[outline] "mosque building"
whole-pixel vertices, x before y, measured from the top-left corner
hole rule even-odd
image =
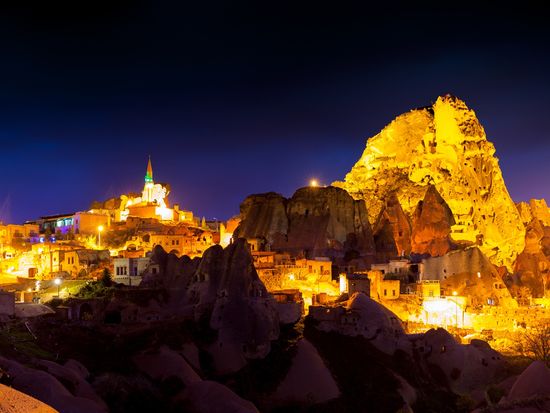
[[[151,158],[149,157],[144,181],[144,185],[141,196],[123,195],[119,198],[108,200],[99,205],[95,205],[91,212],[106,212],[110,215],[113,222],[125,221],[130,217],[156,219],[163,222],[174,222],[172,223],[186,222],[191,224],[195,223],[192,211],[181,210],[178,204],[174,204],[171,208],[168,201],[169,186],[154,182]]]

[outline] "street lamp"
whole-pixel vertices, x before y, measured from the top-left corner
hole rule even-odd
[[[99,225],[97,228],[98,234],[98,248],[101,248],[101,233],[104,229],[103,225]]]
[[[318,180],[316,179],[311,179],[310,182],[310,187],[318,187],[319,185]]]
[[[60,286],[61,282],[62,282],[60,278],[55,278],[54,280],[54,284],[57,285],[57,296],[59,299],[60,295]]]
[[[457,295],[458,295],[457,291],[453,291],[452,294],[455,298],[455,313],[456,325],[456,329],[458,329],[458,306]]]

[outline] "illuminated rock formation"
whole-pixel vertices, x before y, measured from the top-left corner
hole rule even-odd
[[[425,197],[427,185],[433,185],[451,210],[455,222],[451,229],[451,236],[454,241],[479,244],[481,249],[493,263],[511,268],[516,256],[523,250],[525,230],[518,212],[506,189],[492,143],[487,140],[485,133],[474,113],[460,99],[447,95],[438,98],[433,106],[411,111],[398,117],[378,134],[368,140],[364,153],[342,182],[333,183],[347,190],[356,199],[366,200],[370,221],[374,222],[389,197],[396,195],[405,213],[412,217],[419,202]]]
[[[412,230],[410,220],[403,210],[396,195],[392,193],[385,201],[385,204],[378,218],[374,228],[374,238],[376,249],[377,257],[383,261],[398,255],[407,255],[411,253],[411,234]]]
[[[249,238],[265,238],[270,244],[278,237],[285,236],[288,231],[288,219],[286,213],[286,207],[287,201],[282,195],[272,192],[270,193],[251,195],[244,200],[240,207],[241,222],[234,233],[240,237]]]
[[[308,257],[323,256],[342,256],[348,251],[354,250],[360,255],[374,253],[374,242],[365,204],[362,200],[356,201],[343,189],[330,187],[309,187],[298,189],[291,198],[287,200],[278,194],[270,193],[249,196],[241,205],[241,223],[235,232],[237,237],[265,239],[273,250],[287,251],[296,255],[303,254]]]
[[[5,413],[56,413],[58,411],[32,397],[18,391],[10,387],[0,384],[0,412]]]
[[[427,190],[423,200],[419,202],[413,216],[411,248],[412,252],[434,256],[440,256],[445,254],[452,248],[452,243],[449,236],[451,231],[451,227],[455,223],[452,212],[435,187],[436,186],[430,185]]]
[[[462,250],[452,251],[440,257],[433,257],[423,260],[421,279],[426,280],[439,280],[442,288],[449,292],[456,291],[458,295],[469,297],[473,306],[485,304],[490,300],[494,303],[506,306],[517,306],[504,284],[502,277],[495,267],[481,251],[478,247],[472,247]]]
[[[539,200],[535,199],[531,199],[529,203],[525,202],[519,202],[517,206],[520,216],[524,224],[528,225],[534,218],[540,221],[543,226],[550,226],[550,210],[545,200],[543,199]]]
[[[544,293],[545,287],[550,281],[550,259],[544,253],[543,240],[547,241],[545,234],[545,229],[541,224],[541,222],[535,218],[527,226],[524,251],[518,255],[515,265],[515,273],[519,279],[518,285],[528,287],[531,293],[535,297],[542,297]]]

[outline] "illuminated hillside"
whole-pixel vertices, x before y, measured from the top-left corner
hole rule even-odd
[[[516,207],[509,195],[501,173],[493,144],[487,140],[484,130],[471,109],[458,98],[448,95],[438,98],[433,106],[413,110],[396,118],[377,135],[369,139],[361,157],[346,176],[344,182],[336,182],[332,185],[344,188],[357,199],[366,200],[370,222],[374,223],[388,201],[395,194],[406,215],[412,220],[419,201],[423,200],[429,185],[433,185],[451,210],[455,221],[451,229],[451,238],[458,243],[476,243],[495,265],[506,265],[510,270],[516,257],[524,249],[525,229]]]

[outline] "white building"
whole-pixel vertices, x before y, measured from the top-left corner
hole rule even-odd
[[[142,276],[149,266],[150,262],[150,257],[142,257],[138,258],[114,258],[114,272],[113,281],[127,285],[134,286],[139,285],[142,279]]]

